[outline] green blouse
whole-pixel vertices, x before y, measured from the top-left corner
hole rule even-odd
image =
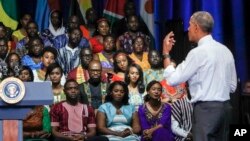
[[[50,116],[47,108],[45,107],[43,107],[43,116],[42,121],[43,131],[45,131],[51,133],[51,127]],[[27,138],[23,140],[26,141],[48,141],[48,139],[44,139],[34,138]]]

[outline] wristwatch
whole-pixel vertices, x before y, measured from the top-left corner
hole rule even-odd
[[[165,54],[163,54],[163,59],[170,58],[172,57],[167,53]]]

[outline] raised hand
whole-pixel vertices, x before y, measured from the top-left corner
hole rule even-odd
[[[174,38],[174,34],[172,30],[171,32],[166,35],[163,42],[163,54],[167,54],[171,51],[173,46],[175,43],[176,42]]]

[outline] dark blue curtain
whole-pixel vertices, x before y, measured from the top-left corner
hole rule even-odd
[[[156,48],[161,49],[163,37],[167,34],[162,29],[166,28],[164,23],[169,20],[183,20],[184,31],[187,31],[190,16],[196,11],[200,11],[201,10],[210,12],[214,18],[215,24],[213,32],[213,37],[218,41],[226,45],[232,52],[235,58],[237,71],[238,76],[241,81],[244,81],[250,77],[249,68],[249,61],[250,51],[246,47],[250,45],[250,41],[249,35],[250,29],[246,30],[245,27],[247,26],[245,19],[247,19],[249,24],[249,16],[247,17],[246,13],[247,7],[249,10],[250,6],[248,3],[242,0],[232,0],[228,1],[214,0],[154,0],[155,6],[155,18],[156,26],[158,37],[156,40]]]
[[[244,11],[243,6],[244,4],[242,0],[236,0],[238,1],[231,0],[232,12],[232,27],[233,33],[232,35],[234,51],[235,55],[236,65],[239,77],[242,80],[240,81],[245,81],[247,77],[249,80],[249,74],[250,76],[249,70],[249,66],[247,66],[247,60],[249,60],[249,51],[246,55],[246,41],[247,39],[249,43],[249,39],[250,38],[246,39],[247,36],[245,35],[250,33],[248,32],[244,32],[246,31],[245,28]],[[248,55],[248,59],[247,57]]]

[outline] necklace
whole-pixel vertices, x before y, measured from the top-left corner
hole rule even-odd
[[[161,110],[162,108],[162,103],[156,111],[147,101],[146,105],[149,111],[153,116],[157,116]]]
[[[46,72],[41,69],[39,69],[38,71],[37,69],[37,74],[39,79],[41,80],[45,80],[45,74]]]
[[[151,127],[153,127],[157,126],[160,121],[160,118],[161,120],[163,113],[162,115],[164,108],[165,107],[161,104],[159,108],[156,110],[155,111],[147,101],[146,106],[145,113],[147,120],[151,125]]]
[[[53,88],[53,92],[54,96],[60,95],[63,91],[63,87],[60,85],[59,87]]]

